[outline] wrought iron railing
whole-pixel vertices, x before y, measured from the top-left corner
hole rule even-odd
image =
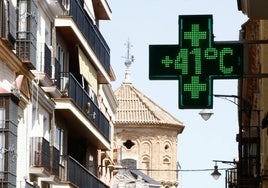
[[[44,71],[48,76],[52,77],[52,73],[51,58],[51,51],[47,45],[48,44],[44,44]]]
[[[45,167],[48,171],[50,168],[50,149],[49,142],[45,139],[42,137],[31,137],[30,154],[30,164],[31,166],[40,167]]]
[[[18,56],[29,69],[35,69],[36,67],[36,44],[37,38],[36,40],[37,30],[37,24],[38,16],[37,18],[38,13],[37,6],[37,1],[35,0],[18,0],[17,5],[18,3],[18,11],[19,25],[17,29],[16,47],[16,51]]]
[[[105,40],[101,34],[97,26],[93,24],[92,20],[91,19],[84,10],[82,5],[81,4],[82,1],[77,0],[73,0],[71,1],[70,2],[70,8],[69,15],[73,17],[73,18],[76,22],[92,48],[107,72],[111,71],[110,70],[110,49]]]
[[[229,188],[238,188],[237,181],[237,170],[236,168],[232,168],[227,170],[226,171],[226,183],[225,185],[227,185],[224,187]]]
[[[254,188],[258,186],[260,182],[260,126],[243,126],[239,136],[239,153],[238,174],[238,181],[239,187],[243,187],[247,186],[249,188]]]
[[[51,156],[53,156],[52,161],[51,171],[53,174],[58,176],[59,174],[59,169],[60,157],[60,153],[58,149],[56,147],[50,146],[51,152]]]
[[[78,106],[79,106],[86,116],[94,125],[105,137],[109,142],[110,140],[110,125],[108,120],[91,98],[88,93],[77,80],[72,73],[61,73],[61,90],[67,92],[67,97],[72,98]]]
[[[18,32],[18,36],[22,35],[24,36],[25,34],[25,38],[18,38],[16,41],[16,51],[19,58],[25,63],[27,63],[27,66],[31,69],[36,68],[36,39],[32,32]]]
[[[55,58],[55,71],[54,78],[55,84],[59,89],[61,86],[61,74],[60,76],[61,72],[60,74],[61,66],[58,60]]]
[[[109,186],[108,186],[101,181],[97,177],[84,167],[77,161],[73,158],[70,156],[62,156],[63,158],[63,165],[60,167],[62,168],[61,171],[62,172],[60,177],[62,181],[68,181],[74,184],[79,187],[84,188],[109,188]]]

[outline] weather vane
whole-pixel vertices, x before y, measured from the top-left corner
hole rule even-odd
[[[130,49],[132,46],[129,40],[124,44],[127,46],[127,53],[126,57],[122,57],[126,59],[125,64],[126,68],[129,69],[129,68],[134,61],[134,57],[132,54],[130,57]]]
[[[124,44],[127,46],[127,53],[126,57],[122,57],[125,58],[125,64],[126,68],[125,75],[125,81],[123,82],[127,83],[131,83],[130,75],[131,75],[129,68],[134,61],[134,56],[132,55],[130,55],[130,49],[132,46],[129,40]]]

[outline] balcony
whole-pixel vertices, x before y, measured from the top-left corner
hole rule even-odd
[[[26,0],[19,0],[17,9],[18,13],[18,20],[20,20],[18,23],[17,29],[16,48],[16,52],[18,56],[22,61],[27,68],[30,69],[35,69],[36,67],[36,44],[37,38],[36,40],[37,28],[37,11],[38,13],[36,1],[32,0],[24,1]]]
[[[237,182],[237,169],[235,168],[230,168],[232,169],[227,169],[226,172],[226,180],[225,178],[226,182],[226,188],[228,187],[229,188],[236,188],[238,187]]]
[[[108,73],[110,70],[110,50],[105,40],[101,34],[97,26],[93,24],[92,20],[88,17],[86,12],[84,11],[83,6],[77,1],[79,0],[73,0],[71,1],[70,2],[70,8],[69,15],[73,17],[73,18],[84,35],[92,48],[99,59],[105,68],[105,69]]]
[[[93,0],[92,2],[94,7],[94,11],[96,16],[98,19],[109,20],[111,19],[111,13],[112,13],[107,1],[105,0]]]
[[[50,146],[48,141],[42,137],[31,137],[30,144],[30,164],[31,168],[30,169],[30,173],[32,176],[32,178],[39,177],[43,177],[42,181],[57,181],[54,177],[59,175],[59,152],[55,147],[51,146]]]
[[[24,64],[28,69],[35,69],[36,65],[36,59],[35,61],[36,51],[36,39],[34,35],[30,32],[19,32],[18,35],[21,36],[25,36],[25,38],[20,38],[16,40],[17,45],[16,46],[16,51],[18,55],[18,56]]]
[[[102,182],[95,176],[78,162],[70,156],[62,156],[63,160],[63,164],[60,168],[60,177],[62,181],[66,182],[70,182],[78,187],[97,188],[110,188]]]
[[[250,188],[258,187],[260,183],[260,127],[258,126],[243,126],[243,131],[242,129],[241,133],[238,138],[239,144],[239,153],[238,174],[238,183],[241,187],[246,186]]]
[[[43,138],[41,137],[32,137],[30,143],[31,141],[30,148],[30,166],[34,167],[36,169],[31,171],[34,175],[35,174],[40,177],[49,176],[50,160],[50,153],[49,142]]]
[[[47,45],[45,44],[43,44],[43,46],[44,52],[43,50],[44,56],[44,71],[48,76],[52,77],[52,73],[51,58],[51,51]]]
[[[70,1],[70,9],[67,15],[63,15],[56,18],[55,21],[56,32],[64,39],[64,41],[69,47],[71,49],[78,45],[83,51],[89,60],[98,72],[98,83],[103,84],[109,84],[111,80],[115,80],[114,74],[110,65],[110,50],[106,42],[100,32],[98,28],[89,17],[78,0]],[[77,56],[77,52],[73,51],[69,51],[71,57]]]
[[[66,119],[67,119],[69,123],[73,122],[73,126],[68,127],[71,129],[76,129],[72,131],[77,131],[77,134],[81,134],[87,139],[92,139],[92,143],[95,143],[97,147],[101,149],[105,149],[109,148],[110,138],[110,125],[108,120],[98,107],[97,103],[97,98],[95,94],[90,93],[85,90],[72,73],[61,73],[60,78],[60,88],[64,96],[63,98],[55,98],[56,106],[56,110]],[[58,83],[55,84],[58,85]],[[97,130],[97,132],[94,131]]]
[[[47,87],[52,85],[53,83],[51,77],[52,79],[52,74],[51,55],[51,51],[47,45],[48,44],[43,43],[39,43],[38,46],[38,58],[37,62],[40,62],[36,65],[36,69],[38,70],[32,70],[32,71],[38,79],[40,83],[40,85],[45,86]]]

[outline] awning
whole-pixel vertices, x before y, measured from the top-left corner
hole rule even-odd
[[[79,58],[79,63],[80,73],[86,80],[91,86],[94,92],[97,93],[97,72],[81,49],[78,46]]]

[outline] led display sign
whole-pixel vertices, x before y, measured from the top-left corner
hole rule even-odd
[[[149,45],[149,76],[150,80],[179,80],[179,108],[184,109],[192,109],[213,108],[213,103],[212,97],[213,95],[213,79],[232,79],[242,77],[243,69],[243,48],[242,44],[234,43],[214,43],[212,27],[213,23],[212,15],[184,15],[179,17],[179,45]]]

